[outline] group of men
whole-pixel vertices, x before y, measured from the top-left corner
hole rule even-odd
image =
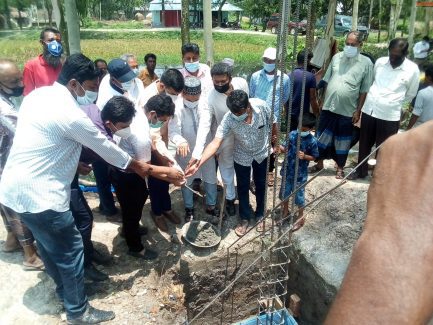
[[[157,252],[143,245],[141,238],[148,230],[140,225],[144,204],[150,196],[152,218],[159,230],[168,231],[167,223],[180,224],[181,220],[172,209],[169,191],[170,182],[181,187],[185,210],[185,222],[194,217],[193,182],[198,179],[202,182],[206,197],[206,213],[217,218],[217,167],[226,191],[226,214],[236,216],[235,199],[239,200],[239,224],[234,231],[240,236],[245,234],[251,222],[260,222],[264,216],[266,186],[274,186],[275,155],[282,151],[286,152],[286,188],[280,192],[283,200],[306,181],[308,162],[317,160],[314,170],[323,169],[323,159],[334,159],[337,165],[336,178],[343,178],[347,155],[353,143],[354,125],[361,121],[359,162],[366,158],[374,144],[379,145],[398,130],[402,105],[417,95],[419,80],[419,68],[408,59],[408,42],[403,39],[393,39],[389,45],[389,57],[379,58],[375,64],[361,54],[362,36],[356,31],[346,36],[344,51],[334,56],[320,85],[324,90],[323,100],[318,100],[315,74],[306,70],[313,55],[305,49],[297,55],[298,68],[288,74],[277,70],[277,49],[269,48],[262,53],[263,68],[253,74],[250,80],[232,76],[232,61],[218,62],[211,68],[200,62],[200,50],[196,44],[184,44],[181,49],[183,69],[166,69],[159,78],[155,72],[157,55],[147,54],[144,59],[146,67],[140,71],[135,56],[127,54],[108,63],[101,59],[93,62],[80,53],[65,58],[62,54],[61,34],[56,29],[46,28],[41,33],[42,54],[25,65],[23,75],[11,60],[0,59],[1,154],[0,209],[9,234],[4,249],[10,252],[18,248],[17,239],[25,251],[25,266],[38,269],[45,268],[57,285],[57,293],[66,309],[68,324],[96,323],[114,318],[114,313],[97,310],[89,306],[84,289],[84,276],[98,282],[108,277],[94,267],[93,263],[104,263],[108,260],[93,248],[91,237],[93,215],[78,184],[78,174],[88,174],[93,168],[100,198],[100,211],[110,218],[118,213],[111,190],[113,184],[120,207],[122,225],[120,232],[127,244],[129,256],[150,260],[156,258]],[[413,113],[424,114],[417,122],[427,121],[433,109],[431,98],[425,93]],[[281,146],[276,137],[282,115],[288,123],[289,141]],[[251,211],[249,197],[251,175],[255,185],[256,209]],[[302,189],[295,198],[301,218],[304,201]],[[427,93],[433,83],[432,69],[429,65],[426,69]],[[296,183],[293,166],[295,158],[302,161]],[[19,112],[11,98],[25,95]],[[363,164],[355,177],[365,177],[369,169]],[[320,118],[316,136],[310,133],[315,123],[315,116]],[[296,152],[296,141],[300,141],[300,151]],[[169,143],[176,148],[174,154],[169,149]],[[34,246],[37,242],[39,257]]]

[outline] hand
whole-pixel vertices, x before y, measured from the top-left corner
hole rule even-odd
[[[182,157],[186,157],[190,151],[189,146],[187,142],[181,143],[183,144],[178,145],[177,150],[177,154],[181,156]]]
[[[187,169],[193,165],[197,164],[197,163],[200,161],[194,158],[191,158],[186,167],[186,169]]]
[[[305,153],[301,151],[298,152],[298,157],[299,159],[304,160],[305,158]]]
[[[184,181],[185,178],[184,175],[183,171],[175,167],[170,167],[168,174],[167,172],[167,177],[174,181],[180,182],[178,181]]]
[[[356,124],[359,120],[360,119],[361,111],[358,111],[358,110],[354,112],[352,118],[352,124]]]
[[[159,161],[162,165],[163,166],[171,167],[173,166],[173,162],[169,157],[162,155],[160,155],[159,160]]]
[[[92,171],[92,167],[89,165],[82,162],[80,162],[78,163],[77,172],[81,175],[87,175]]]
[[[185,173],[185,177],[187,178],[190,177],[196,173],[199,168],[199,161],[196,161],[198,162],[193,165],[192,165],[186,169]]]

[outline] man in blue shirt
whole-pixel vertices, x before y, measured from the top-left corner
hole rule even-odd
[[[274,116],[273,121],[275,129],[280,115],[280,78],[283,77],[283,95],[282,102],[284,103],[288,100],[290,83],[288,75],[276,70],[276,48],[267,48],[262,56],[263,62],[263,69],[256,72],[251,76],[249,87],[250,97],[253,98],[258,98],[263,100],[267,103],[268,107],[272,108],[274,112]],[[275,156],[273,153],[270,158],[268,182],[269,187],[274,185],[274,176],[273,174],[275,162]],[[277,78],[276,91],[274,105],[272,107],[273,95],[273,85],[275,76]]]

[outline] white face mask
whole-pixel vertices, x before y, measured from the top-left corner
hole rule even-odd
[[[98,96],[98,93],[93,91],[87,90],[86,91],[80,83],[80,86],[85,93],[84,96],[78,96],[78,95],[75,91],[76,96],[76,100],[79,105],[88,105],[93,104],[96,100]]]
[[[122,87],[123,90],[128,92],[132,92],[131,91],[135,85],[135,80],[133,79],[129,81],[124,83],[121,83]]]
[[[199,101],[194,101],[196,102],[189,101],[185,99],[183,100],[185,107],[192,109],[196,108],[198,105]]]
[[[128,127],[118,130],[113,134],[123,139],[127,139],[131,134],[131,129],[128,125]]]
[[[139,70],[138,68],[135,68],[131,70],[135,73],[135,74],[137,77]]]
[[[178,95],[173,95],[166,92],[166,96],[167,94],[172,100],[174,104],[178,98]]]
[[[355,57],[358,53],[358,47],[351,46],[345,45],[344,49],[344,53],[346,57],[351,58]]]

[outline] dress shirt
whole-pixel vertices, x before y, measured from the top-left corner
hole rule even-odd
[[[216,126],[220,124],[224,116],[229,110],[226,103],[227,95],[218,92],[213,88],[210,92],[208,98],[208,104],[203,111],[201,119],[202,121],[199,126],[197,133],[197,140],[192,156],[195,159],[200,159],[203,152],[208,134],[211,131],[212,123],[215,122]],[[242,78],[236,77],[232,79],[231,83],[235,91],[238,89],[245,91],[249,95],[249,91],[247,81]],[[225,143],[221,146],[229,146],[233,144],[233,138],[231,135],[224,139]]]
[[[374,81],[368,92],[366,100],[362,109],[362,112],[376,118],[387,121],[399,121],[401,117],[401,110],[404,103],[409,102],[416,96],[419,83],[419,70],[417,65],[408,59],[405,59],[401,65],[394,69],[391,65],[388,57],[382,57],[377,60],[374,67]]]
[[[230,134],[234,134],[234,151],[233,156],[235,162],[243,166],[250,166],[254,160],[259,163],[266,159],[269,153],[269,142],[270,124],[271,110],[265,101],[257,98],[251,98],[249,101],[253,111],[252,121],[250,125],[244,121],[238,122],[233,116],[231,112],[227,112],[217,130],[215,138],[223,139]]]
[[[39,88],[24,98],[18,116],[18,122],[14,140],[0,183],[0,202],[18,213],[30,212],[37,213],[49,210],[63,212],[69,210],[70,200],[70,185],[75,175],[81,151],[82,144],[95,152],[110,164],[123,169],[129,165],[131,157],[102,135],[92,122],[80,108],[76,101],[67,88],[57,82],[53,86]]]
[[[252,74],[249,84],[249,96],[252,98],[258,98],[263,100],[267,103],[270,108],[272,108],[273,90],[274,78],[268,79],[268,74],[262,69]],[[274,117],[273,122],[277,123],[280,116],[279,106],[280,104],[280,81],[281,75],[283,75],[283,106],[285,102],[286,103],[289,97],[290,87],[290,80],[288,76],[278,71],[277,75],[276,94],[274,104]]]

